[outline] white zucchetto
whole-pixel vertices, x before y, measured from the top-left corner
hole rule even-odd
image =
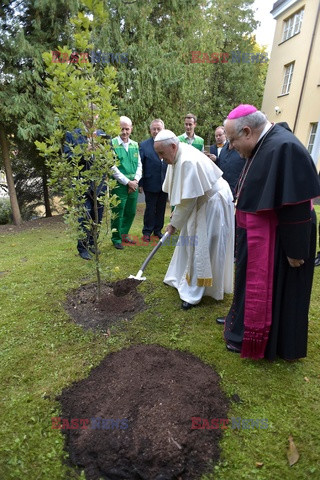
[[[154,140],[154,142],[168,140],[166,139],[174,138],[176,137],[175,133],[167,129],[163,129],[157,134]]]

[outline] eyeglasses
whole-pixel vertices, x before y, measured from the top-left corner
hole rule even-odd
[[[234,143],[234,141],[241,137],[243,134],[243,130],[244,130],[242,127],[240,134],[239,134],[235,137],[227,137],[228,142],[232,144]]]

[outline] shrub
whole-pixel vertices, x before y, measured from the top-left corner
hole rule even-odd
[[[8,223],[12,223],[12,212],[9,198],[0,198],[0,225],[3,225]]]

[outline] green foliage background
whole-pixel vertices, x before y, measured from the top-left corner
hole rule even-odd
[[[58,45],[74,52],[81,48],[80,38],[74,35],[76,26],[69,20],[78,13],[88,17],[99,7],[93,15],[96,19],[103,13],[105,20],[92,30],[92,46],[89,50],[83,45],[85,52],[121,53],[127,55],[128,62],[115,62],[110,66],[115,70],[118,92],[113,101],[120,115],[126,115],[132,118],[134,125],[133,138],[139,142],[149,136],[148,128],[152,119],[159,117],[163,119],[167,127],[179,134],[183,132],[183,117],[190,111],[198,116],[197,133],[205,138],[205,143],[213,143],[215,127],[221,123],[229,111],[239,103],[254,103],[257,107],[261,106],[267,63],[255,63],[191,63],[193,50],[209,54],[227,52],[239,51],[250,53],[262,51],[252,35],[256,24],[252,10],[253,0],[191,0],[187,2],[183,0],[138,0],[131,2],[120,0],[56,1],[4,0],[0,13],[0,128],[4,130],[11,146],[14,174],[23,172],[23,165],[29,164],[25,178],[29,175],[43,179],[45,196],[47,173],[44,163],[34,145],[35,140],[41,142],[52,133],[55,123],[54,111],[50,104],[50,92],[45,88],[47,75],[42,56],[44,52],[57,51]],[[20,207],[36,194],[30,189],[30,195],[24,196],[20,188],[18,195]],[[95,63],[94,70],[102,75],[106,65]],[[29,186],[24,181],[24,191]]]
[[[292,364],[278,359],[274,362],[245,360],[226,351],[221,328],[215,322],[215,318],[227,313],[233,295],[227,295],[221,303],[205,297],[198,308],[185,312],[181,309],[179,297],[175,289],[167,287],[162,282],[174,248],[163,245],[145,271],[147,279],[139,287],[148,307],[130,322],[124,322],[111,328],[111,336],[85,331],[74,323],[63,309],[69,291],[94,278],[89,262],[83,262],[76,253],[73,240],[69,235],[64,224],[60,222],[32,228],[17,233],[0,231],[1,248],[0,253],[0,340],[1,344],[0,361],[1,404],[0,415],[0,478],[6,480],[34,479],[53,480],[77,479],[79,474],[65,463],[64,438],[60,431],[51,429],[51,418],[61,414],[57,397],[63,389],[89,375],[91,369],[99,364],[105,355],[131,345],[144,344],[158,344],[170,348],[190,352],[215,369],[221,378],[221,386],[230,399],[236,394],[242,399],[237,403],[231,401],[228,417],[257,418],[268,418],[268,429],[240,430],[225,430],[221,444],[222,452],[221,461],[201,480],[318,480],[320,476],[320,380],[319,373],[320,351],[319,316],[320,302],[320,267],[316,267],[309,319],[308,357]],[[103,278],[108,281],[115,281],[136,273],[152,247],[148,246],[134,246],[115,252],[109,237],[104,237],[102,247],[102,264]],[[298,463],[291,468],[287,461],[288,438],[291,433],[300,455]],[[141,235],[143,208],[139,209],[132,231],[132,235]],[[264,463],[259,469],[256,462]]]

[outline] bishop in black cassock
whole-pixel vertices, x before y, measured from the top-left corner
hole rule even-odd
[[[241,353],[244,358],[266,358],[272,361],[276,356],[289,360],[305,357],[307,352],[308,314],[312,286],[316,240],[316,218],[311,199],[320,195],[320,187],[312,157],[285,124],[271,124],[261,112],[251,105],[240,105],[229,114],[225,124],[226,131],[231,147],[236,149],[247,160],[236,190],[236,213],[237,219],[235,287],[233,301],[225,322],[225,338],[228,350]]]

